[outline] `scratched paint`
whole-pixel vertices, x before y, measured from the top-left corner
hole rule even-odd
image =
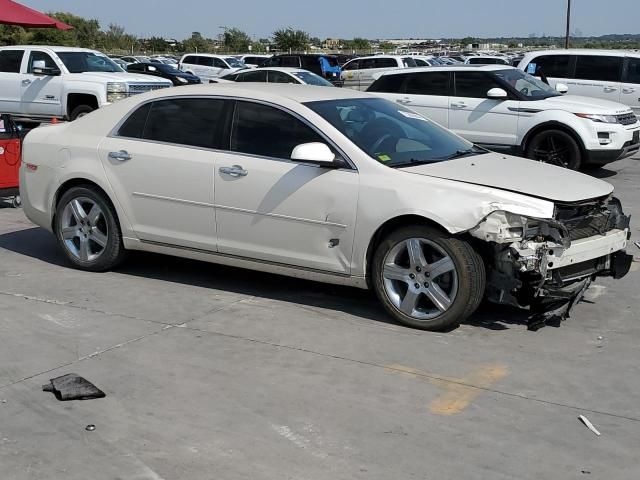
[[[391,365],[387,367],[389,371],[414,378],[424,379],[437,386],[442,390],[438,396],[430,402],[429,407],[430,412],[437,415],[455,415],[464,411],[478,396],[508,375],[508,368],[500,364],[486,364],[479,367],[464,377],[458,378],[446,377],[422,371],[402,365]]]

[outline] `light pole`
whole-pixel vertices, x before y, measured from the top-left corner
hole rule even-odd
[[[567,0],[567,5],[566,26],[565,48],[566,49],[570,48],[569,47],[570,30],[571,10],[571,0]]]

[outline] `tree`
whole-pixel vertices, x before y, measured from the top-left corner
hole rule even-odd
[[[251,43],[251,40],[248,34],[241,30],[237,28],[225,28],[223,36],[223,43],[227,50],[234,52],[244,52],[248,51],[248,48]]]
[[[461,46],[465,47],[468,45],[475,44],[473,43],[478,43],[476,39],[472,37],[466,37],[460,40],[460,42]]]
[[[386,51],[395,49],[395,45],[389,42],[385,41],[384,41],[379,44],[379,49]]]
[[[305,50],[309,43],[309,35],[305,32],[301,30],[295,30],[290,27],[278,30],[273,33],[273,39],[279,50],[286,51],[298,51]]]
[[[180,50],[184,52],[207,52],[212,50],[212,44],[202,37],[201,32],[193,32],[191,38],[184,40],[180,46]]]
[[[29,43],[29,35],[27,31],[21,27],[15,26],[4,25],[0,25],[0,45],[20,45]]]
[[[350,50],[369,50],[371,47],[369,40],[362,38],[355,38],[351,40],[346,40],[342,42],[344,48]],[[392,48],[394,47],[389,47]]]
[[[73,27],[73,29],[65,31],[54,29],[36,29],[32,30],[30,42],[34,44],[75,46],[87,48],[97,48],[102,36],[98,20],[94,19],[87,19],[69,13],[61,12],[47,13],[46,14]]]

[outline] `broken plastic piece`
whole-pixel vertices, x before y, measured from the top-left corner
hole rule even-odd
[[[85,427],[86,432],[87,431],[94,431],[96,428],[96,426],[92,424],[90,424]]]
[[[55,393],[54,394],[59,401],[79,400],[83,400],[101,398],[105,398],[106,394],[90,382],[74,373],[58,377],[50,380],[50,384],[43,385],[43,391]]]
[[[598,436],[602,435],[601,434],[594,426],[585,416],[581,415],[578,418],[585,426],[595,434]]]

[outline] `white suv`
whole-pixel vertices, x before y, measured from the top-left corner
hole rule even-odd
[[[243,62],[232,56],[222,56],[210,54],[187,54],[182,57],[179,63],[178,69],[199,77],[206,82],[235,72],[242,69],[248,68]]]
[[[0,47],[0,112],[11,114],[16,117],[36,120],[56,118],[73,120],[103,106],[135,94],[172,86],[171,81],[127,73],[104,54],[92,50],[68,47],[26,46]]]
[[[557,50],[553,51],[542,51],[527,53],[517,67],[528,73],[542,78],[553,86],[560,82],[567,85],[571,94],[593,97],[622,103],[632,108],[636,116],[640,117],[640,52],[634,52],[619,50]]]
[[[566,86],[559,84],[553,89],[538,79],[512,67],[493,65],[479,66],[457,66],[399,70],[383,73],[368,91],[402,104],[452,130],[468,140],[496,151],[503,151],[574,169],[584,165],[601,165],[635,154],[640,148],[640,123],[629,107],[615,102],[570,95],[563,96],[559,91],[566,91]]]
[[[341,78],[344,83],[343,87],[364,91],[373,83],[375,76],[391,69],[416,67],[418,63],[410,56],[386,55],[376,55],[376,56],[357,58],[350,61],[342,67],[342,71]]]

